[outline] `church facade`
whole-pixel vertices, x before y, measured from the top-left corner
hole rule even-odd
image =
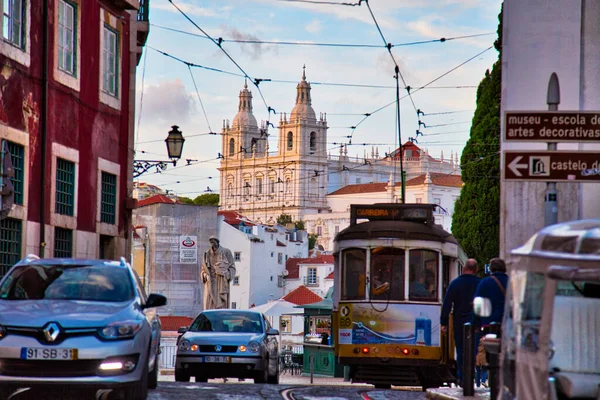
[[[224,120],[222,131],[222,147],[220,167],[220,210],[233,210],[258,223],[273,224],[280,214],[289,214],[294,221],[308,219],[315,214],[327,213],[331,211],[326,195],[348,185],[375,182],[401,181],[399,163],[401,156],[407,180],[431,172],[460,175],[458,155],[452,154],[450,160],[434,159],[412,142],[407,142],[398,150],[380,156],[378,150],[372,149],[370,154],[365,153],[362,157],[348,155],[348,146],[340,146],[335,149],[339,154],[333,155],[328,152],[327,132],[328,128],[326,114],[321,112],[318,117],[312,107],[311,86],[303,69],[302,78],[296,88],[296,103],[289,116],[285,113],[280,113],[276,151],[269,151],[269,123],[261,122],[260,127],[253,113],[252,94],[246,83],[239,94],[238,112],[232,122]]]

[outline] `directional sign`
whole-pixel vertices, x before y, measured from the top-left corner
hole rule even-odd
[[[600,142],[600,112],[554,111],[524,111],[520,112],[505,112],[504,137],[504,141],[532,141],[555,142]]]
[[[589,151],[535,151],[531,152],[523,151],[504,151],[504,171],[505,180],[540,181],[550,182],[567,181],[592,182],[600,182],[600,153]]]

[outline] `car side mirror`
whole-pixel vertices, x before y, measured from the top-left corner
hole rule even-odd
[[[279,330],[272,328],[267,331],[267,335],[278,335],[280,334]]]
[[[167,299],[164,295],[156,294],[153,293],[148,296],[146,303],[144,304],[142,308],[144,309],[163,306],[167,304]]]
[[[177,332],[180,334],[184,334],[188,331],[188,327],[184,326],[179,328],[178,328]]]
[[[475,297],[473,301],[473,311],[476,316],[481,317],[489,317],[492,312],[492,306],[491,302],[488,298],[482,297]]]

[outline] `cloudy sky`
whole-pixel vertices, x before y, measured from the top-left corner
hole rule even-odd
[[[381,155],[397,147],[398,137],[395,101],[394,63],[386,48],[366,2],[355,0],[153,0],[150,4],[150,34],[137,72],[136,159],[167,159],[165,140],[171,125],[178,125],[186,138],[182,158],[194,160],[187,167],[184,160],[160,174],[149,172],[136,179],[158,185],[181,196],[196,197],[208,188],[218,192],[218,154],[221,150],[221,131],[224,120],[233,120],[237,112],[238,95],[244,84],[244,73],[253,79],[263,79],[258,88],[249,82],[253,97],[254,113],[258,121],[270,121],[277,127],[280,112],[289,113],[294,106],[296,86],[305,64],[307,80],[312,83],[312,106],[317,114],[326,113],[329,127],[328,146],[331,154],[339,154],[338,147],[352,136],[348,154],[361,156],[375,146]],[[501,0],[371,0],[368,4],[387,43],[393,44],[392,52],[401,72],[401,134],[403,143],[420,128],[419,145],[435,157],[461,152],[468,138],[475,104],[476,86],[499,56],[492,46],[496,36]],[[271,152],[276,149],[278,129],[269,128]],[[222,37],[222,49],[205,34],[217,41]],[[423,111],[420,126],[416,109]],[[405,86],[411,87],[411,97],[406,96]],[[268,113],[268,106],[278,114]]]

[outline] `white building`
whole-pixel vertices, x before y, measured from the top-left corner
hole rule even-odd
[[[286,260],[291,257],[305,257],[308,253],[308,242],[304,231],[289,231],[281,226],[267,226],[254,223],[234,212],[228,211],[220,211],[218,224],[219,228],[219,239],[222,246],[231,250],[235,260],[236,274],[231,283],[230,290],[231,308],[245,309],[279,299],[284,295],[284,275]]]
[[[318,238],[317,242],[327,251],[333,251],[333,241],[337,233],[350,225],[350,204],[398,203],[401,198],[401,183],[397,182],[392,186],[391,180],[387,183],[372,183],[349,185],[327,195],[326,199],[331,211],[305,216],[304,220],[307,232],[317,234]],[[434,215],[437,224],[441,226],[450,233],[452,216],[454,211],[454,204],[459,195],[463,184],[460,175],[453,175],[428,172],[407,181],[405,189],[406,197],[406,203],[425,203],[438,204],[440,207]]]
[[[310,258],[289,258],[286,263],[285,293],[289,293],[301,286],[305,286],[313,292],[323,298],[326,294],[329,288],[333,286],[333,276],[334,260],[332,255],[325,254]]]
[[[295,106],[289,115],[282,113],[279,118],[277,150],[273,152],[269,151],[268,124],[264,123],[259,127],[252,111],[252,94],[246,86],[240,91],[238,113],[230,124],[229,119],[223,122],[220,173],[220,210],[234,210],[259,223],[274,224],[277,217],[282,214],[290,214],[293,220],[304,220],[305,216],[329,211],[326,194],[348,185],[372,182],[387,182],[391,173],[394,177],[393,181],[400,181],[400,156],[408,180],[427,173],[460,174],[458,154],[451,154],[447,161],[442,155],[439,160],[429,156],[427,152],[409,141],[402,145],[402,151],[398,150],[380,156],[378,149],[362,156],[348,156],[347,146],[340,146],[338,155],[327,154],[327,123],[326,114],[320,113],[318,119],[312,106],[311,88],[304,71],[301,82],[297,85]]]

